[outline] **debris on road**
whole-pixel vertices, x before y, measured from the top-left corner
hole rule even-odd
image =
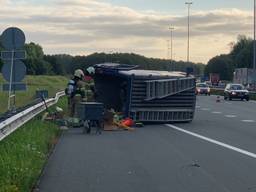
[[[122,113],[118,112],[115,112],[114,109],[110,109],[112,110],[107,111],[104,119],[105,120],[105,124],[104,129],[106,131],[117,131],[124,130],[131,131],[135,131],[135,129],[131,126],[134,126],[134,123],[132,119],[131,118],[127,118],[123,119],[123,117]]]

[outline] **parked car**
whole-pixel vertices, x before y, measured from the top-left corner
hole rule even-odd
[[[210,89],[209,85],[208,85],[205,83],[200,83],[196,84],[196,93],[197,95],[200,94],[210,95]]]
[[[230,100],[235,99],[239,99],[244,100],[245,98],[248,102],[250,98],[249,97],[249,92],[243,85],[239,84],[227,84],[227,85],[224,91],[224,98],[225,100],[229,99]]]

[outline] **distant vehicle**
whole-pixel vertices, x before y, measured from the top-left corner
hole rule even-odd
[[[219,82],[218,87],[221,88],[225,88],[227,83],[220,81]]]
[[[197,95],[200,94],[210,95],[210,89],[209,85],[208,85],[205,83],[200,83],[196,84],[196,93]]]
[[[209,81],[205,81],[205,84],[209,85],[207,86],[212,86],[211,82]]]
[[[230,99],[228,100],[237,99],[245,100],[249,101],[249,92],[243,85],[239,84],[227,84],[227,85],[224,91],[224,98],[225,100]]]
[[[213,87],[214,86],[218,86],[219,84],[220,79],[220,75],[217,73],[210,73],[210,81]]]

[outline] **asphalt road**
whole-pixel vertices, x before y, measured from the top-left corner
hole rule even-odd
[[[62,137],[51,157],[39,184],[39,191],[48,192],[161,192],[256,192],[256,102],[223,101],[216,103],[216,96],[198,96],[195,120],[189,124],[161,125],[153,125],[138,129],[134,132],[105,132],[101,135],[82,135],[79,129],[68,130]]]

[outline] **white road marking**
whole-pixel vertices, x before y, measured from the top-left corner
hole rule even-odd
[[[210,109],[208,108],[201,108],[202,111],[210,111]]]
[[[211,113],[215,114],[222,114],[222,112],[214,111],[214,112]]]
[[[235,115],[225,115],[225,117],[232,118],[238,117]]]
[[[242,120],[242,122],[250,123],[254,123],[256,121],[252,120]]]
[[[201,106],[196,106],[196,108],[201,108]]]
[[[187,134],[209,142],[217,145],[234,151],[242,154],[256,159],[256,154],[242,149],[238,148],[222,142],[206,137],[192,132],[186,130],[173,125],[168,124],[165,126],[167,126],[176,130]]]

